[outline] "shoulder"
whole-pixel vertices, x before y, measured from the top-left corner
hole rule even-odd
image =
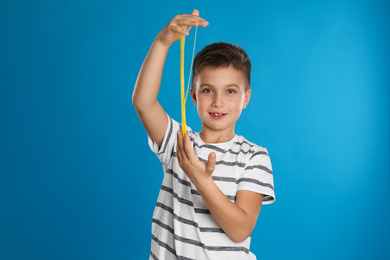
[[[247,190],[262,194],[264,195],[263,200],[263,204],[269,204],[275,201],[273,174],[271,162],[268,151],[265,147],[261,146],[247,140],[241,136],[239,139],[240,145],[247,151],[244,158],[245,162],[245,167],[238,181],[238,186],[237,190]]]
[[[167,131],[169,135],[169,137],[176,137],[176,134],[178,130],[181,130],[182,132],[182,124],[175,120],[169,115],[167,113],[168,121]],[[195,136],[197,133],[192,131],[191,127],[188,126],[188,125],[186,126],[188,134],[189,134],[191,138],[191,136]]]
[[[269,157],[268,150],[264,147],[256,144],[248,140],[244,137],[240,135],[238,135],[236,141],[235,140],[235,145],[239,146],[242,151],[246,151],[249,157],[249,159],[252,159],[253,157],[261,155]]]

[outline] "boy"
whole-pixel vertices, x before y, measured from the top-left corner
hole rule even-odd
[[[257,259],[249,250],[251,233],[256,223],[262,203],[266,204],[274,201],[273,179],[270,160],[266,149],[249,142],[244,138],[235,134],[234,127],[242,111],[247,105],[251,96],[250,83],[250,61],[244,50],[232,44],[218,43],[207,46],[197,54],[194,62],[191,95],[202,122],[202,131],[197,133],[188,128],[188,133],[184,137],[180,130],[181,125],[168,116],[157,100],[164,64],[170,45],[179,38],[179,34],[188,35],[191,27],[208,25],[207,21],[199,17],[199,12],[195,9],[191,15],[178,15],[158,34],[151,47],[140,70],[133,94],[133,104],[148,134],[149,144],[163,164],[164,178],[153,216],[152,231],[152,241],[150,259],[225,259]]]

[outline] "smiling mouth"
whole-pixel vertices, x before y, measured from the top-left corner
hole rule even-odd
[[[212,117],[212,118],[216,119],[220,119],[226,116],[228,114],[220,113],[215,113],[209,112],[209,113]]]

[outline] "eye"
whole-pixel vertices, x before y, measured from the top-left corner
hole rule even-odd
[[[213,91],[210,89],[206,88],[201,91],[204,93],[210,93]]]
[[[227,90],[228,95],[229,94],[233,94],[237,92],[233,89],[231,89]]]

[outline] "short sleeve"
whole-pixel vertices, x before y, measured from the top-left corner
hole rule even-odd
[[[171,117],[167,115],[168,119],[168,123],[167,127],[161,147],[159,147],[157,143],[148,135],[148,142],[151,149],[157,156],[161,162],[162,164],[166,164],[168,161],[172,153],[175,141],[174,137],[178,129],[175,131],[174,127],[175,125],[172,118]]]
[[[258,147],[251,156],[242,173],[238,181],[238,186],[237,190],[247,190],[262,194],[264,195],[263,200],[263,204],[272,204],[275,200],[274,185],[272,168],[270,158],[267,149],[262,147]]]
[[[167,114],[168,119],[168,123],[167,127],[161,147],[159,147],[157,143],[148,135],[148,142],[151,149],[157,156],[161,162],[163,164],[167,164],[170,159],[174,149],[176,142],[176,134],[179,129],[180,131],[180,124],[174,120],[168,115]]]

